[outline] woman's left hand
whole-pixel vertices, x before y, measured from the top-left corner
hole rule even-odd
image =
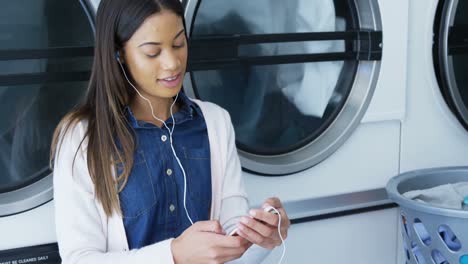
[[[269,198],[264,202],[263,207],[264,208],[269,205],[277,209],[281,216],[281,222],[279,222],[280,217],[273,213],[266,212],[262,209],[251,209],[249,213],[251,217],[245,216],[241,218],[237,226],[238,230],[237,231],[238,235],[246,239],[255,244],[268,249],[272,249],[282,244],[282,242],[278,232],[278,226],[280,223],[280,230],[283,239],[286,239],[290,225],[290,221],[285,210],[282,206],[281,201],[277,198]]]

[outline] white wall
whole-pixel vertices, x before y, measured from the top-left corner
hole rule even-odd
[[[287,249],[283,263],[288,264],[308,264],[315,263],[338,264],[348,263],[365,264],[396,264],[396,258],[395,254],[397,245],[396,241],[397,209],[391,209],[329,219],[326,220],[293,225],[286,243]],[[280,259],[282,251],[282,247],[278,247],[263,263],[268,264],[277,264]]]
[[[43,244],[56,243],[54,213],[53,206],[53,202],[49,202],[37,208],[20,214],[6,217],[0,217],[0,250],[31,246]]]

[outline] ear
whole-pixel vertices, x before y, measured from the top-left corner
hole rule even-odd
[[[123,64],[125,63],[124,60],[123,51],[119,50],[115,52],[115,57],[117,61]]]

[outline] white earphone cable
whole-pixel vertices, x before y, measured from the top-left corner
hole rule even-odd
[[[279,211],[275,208],[273,206],[271,207],[278,215],[278,220],[279,218],[278,225],[278,234],[280,237],[281,241],[281,245],[283,245],[283,253],[281,255],[280,261],[277,263],[281,264],[283,261],[284,256],[286,253],[286,244],[284,240],[283,235],[281,235],[281,215]]]
[[[173,114],[173,107],[175,103],[177,100],[179,93],[177,93],[176,97],[171,105],[170,109],[171,117],[173,122],[172,125],[172,129],[170,129],[164,121],[155,116],[153,107],[150,100],[144,97],[139,91],[130,81],[122,64],[118,58],[118,62],[121,68],[125,78],[130,85],[132,86],[139,96],[149,104],[151,111],[152,117],[157,120],[159,121],[165,126],[169,133],[170,143],[171,148],[174,156],[183,174],[184,178],[184,188],[183,205],[187,216],[189,220],[192,225],[194,224],[188,212],[186,205],[187,182],[186,178],[186,174],[184,169],[177,155],[173,146],[173,141],[172,136],[175,126],[175,120]]]
[[[284,238],[282,237],[281,230],[281,215],[279,211],[276,208],[272,207],[271,207],[278,215],[279,219],[278,228],[278,233],[282,242],[283,250],[281,257],[279,261],[279,264],[281,264],[285,255],[286,251],[286,247]]]
[[[183,205],[187,216],[189,220],[192,225],[194,224],[188,212],[186,205],[187,182],[186,178],[186,174],[184,169],[177,155],[173,146],[173,140],[172,136],[175,126],[175,120],[173,114],[173,107],[178,97],[179,93],[177,93],[176,97],[171,105],[170,109],[171,117],[173,122],[171,130],[164,121],[155,116],[153,107],[150,100],[144,97],[134,85],[130,81],[122,65],[118,59],[118,62],[128,83],[132,86],[139,96],[149,104],[151,111],[152,117],[161,122],[165,126],[169,133],[170,143],[171,148],[174,156],[183,174],[184,178],[184,186]],[[272,207],[274,211],[278,214],[279,218],[278,229],[278,233],[282,242],[283,250],[279,263],[281,264],[284,258],[286,252],[286,248],[285,241],[281,233],[281,214],[276,208]]]

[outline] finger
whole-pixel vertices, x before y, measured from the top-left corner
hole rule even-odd
[[[274,248],[275,244],[273,240],[266,238],[255,232],[255,231],[240,223],[239,222],[238,228],[238,232],[239,236],[244,238],[255,244],[259,245],[266,248],[270,249]]]
[[[271,197],[266,200],[265,201],[262,207],[263,208],[267,207],[268,205],[273,207],[276,208],[281,208],[282,206],[282,204],[279,198],[275,197]]]
[[[241,223],[238,223],[238,232],[237,232],[240,237],[244,238],[252,243],[256,244],[260,244],[264,242],[265,240],[266,239],[253,230],[250,229],[246,226]]]
[[[282,229],[281,231],[281,235],[283,240],[286,240],[288,236],[288,229]]]
[[[278,210],[281,216],[281,227],[285,227],[289,228],[290,224],[290,220],[285,210],[283,209],[285,208],[279,208]]]
[[[262,221],[270,225],[275,227],[278,226],[279,218],[279,216],[275,214],[263,211],[264,210],[256,209],[251,209],[249,212],[250,216],[260,221]]]
[[[211,232],[224,235],[225,233],[220,224],[219,221],[199,221],[194,224],[193,227],[196,231],[207,232]]]
[[[227,248],[244,248],[246,244],[246,240],[238,236],[228,236],[216,234],[212,234],[212,236],[208,239],[211,241],[218,247]]]
[[[239,247],[244,249],[246,250],[253,244],[250,241],[242,237],[238,236],[235,238],[237,239],[239,243]]]
[[[280,208],[279,211],[281,215],[281,219],[280,228],[281,234],[283,239],[286,239],[288,235],[288,230],[291,224],[290,220],[284,208]]]
[[[272,228],[258,221],[254,218],[245,217],[241,217],[240,222],[247,226],[251,229],[255,231],[264,237],[271,237],[273,233]]]

